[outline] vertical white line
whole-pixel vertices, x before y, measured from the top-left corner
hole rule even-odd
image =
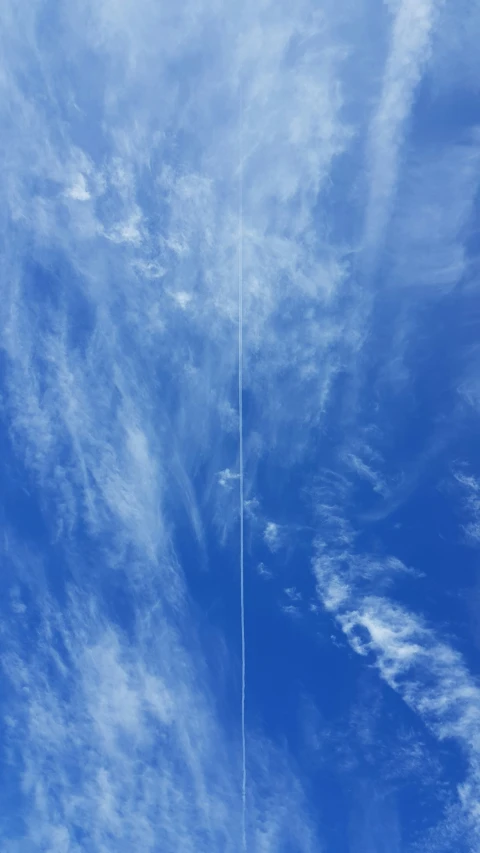
[[[239,231],[238,254],[238,402],[239,424],[239,499],[240,521],[240,602],[241,636],[241,723],[242,749],[242,832],[243,850],[247,851],[246,828],[246,787],[247,783],[246,758],[245,713],[246,683],[245,637],[244,566],[244,473],[243,450],[243,138],[243,97],[240,83],[239,162]]]

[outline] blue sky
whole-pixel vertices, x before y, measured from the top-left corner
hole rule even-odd
[[[368,0],[220,3],[215,0],[6,1],[2,7],[0,121],[2,134],[0,355],[1,521],[0,839],[5,853],[176,853],[475,853],[480,850],[480,588],[478,577],[480,534],[478,229],[480,148],[479,69],[480,6],[471,0]],[[244,521],[246,798],[242,805],[240,516]],[[239,270],[243,290],[242,466],[239,453]]]

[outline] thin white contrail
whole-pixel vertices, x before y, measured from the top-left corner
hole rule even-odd
[[[239,164],[239,227],[238,250],[238,401],[239,423],[239,499],[240,521],[240,606],[241,628],[241,725],[242,747],[242,830],[243,850],[247,851],[246,830],[246,788],[247,784],[246,759],[245,714],[246,680],[245,645],[245,613],[244,590],[244,478],[243,455],[243,161],[243,146],[242,142],[243,130],[243,106],[242,91],[240,91]]]

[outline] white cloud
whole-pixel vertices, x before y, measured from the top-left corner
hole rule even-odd
[[[468,520],[464,526],[464,530],[468,538],[475,544],[480,543],[480,483],[476,477],[464,470],[459,469],[454,474],[455,480],[459,483],[462,488],[464,499],[464,507]]]
[[[381,495],[385,496],[388,492],[386,484],[382,476],[370,465],[354,453],[349,452],[345,456],[345,462],[359,477],[368,481],[371,485],[374,491]]]
[[[181,309],[185,310],[188,306],[192,299],[192,295],[184,291],[179,291],[175,293],[174,292],[173,297],[174,301],[178,304]]]
[[[87,187],[84,175],[80,173],[77,177],[75,181],[72,185],[67,191],[67,195],[71,198],[78,201],[88,201],[90,198],[90,194]]]
[[[266,579],[270,579],[273,577],[273,573],[267,568],[263,562],[261,562],[257,564],[256,569],[259,575],[264,578]]]
[[[221,486],[225,488],[231,488],[232,481],[238,481],[240,476],[238,472],[237,473],[233,472],[227,467],[225,470],[218,473],[218,481]]]
[[[276,552],[281,547],[282,541],[282,534],[281,527],[276,523],[271,521],[266,524],[263,535],[264,540],[272,552]]]
[[[289,587],[284,590],[285,593],[292,602],[298,602],[302,600],[302,596],[301,592],[294,587]]]
[[[10,695],[9,739],[21,752],[22,760],[12,768],[29,799],[23,810],[23,843],[53,845],[66,838],[74,851],[90,846],[107,850],[113,836],[117,850],[155,850],[160,838],[166,849],[192,851],[238,851],[241,811],[238,733],[224,729],[217,718],[211,688],[213,675],[199,657],[198,641],[186,608],[177,606],[175,627],[163,605],[162,584],[145,580],[142,592],[131,591],[138,619],[133,643],[106,619],[98,605],[72,589],[61,612],[45,591],[31,615],[37,626],[36,642],[24,627],[13,625],[1,660]],[[249,844],[266,853],[276,852],[287,839],[305,853],[316,849],[302,803],[303,795],[285,756],[258,735],[253,736],[249,748]],[[2,844],[5,850],[15,850],[16,840],[3,833]],[[27,644],[31,661],[24,665]],[[291,821],[292,810],[299,818]]]
[[[376,251],[378,242],[382,240],[394,199],[400,164],[401,151],[408,119],[416,88],[420,80],[430,52],[430,39],[436,11],[434,0],[401,0],[395,7],[390,47],[386,64],[379,103],[371,124],[369,135],[370,155],[370,186],[364,237],[366,248],[370,251]]]
[[[466,779],[458,788],[459,800],[465,812],[457,818],[463,820],[466,832],[468,824],[476,838],[480,840],[480,824],[475,805],[480,795],[480,691],[461,654],[443,640],[419,617],[386,598],[375,595],[362,595],[357,582],[347,586],[338,575],[338,558],[329,562],[321,556],[314,562],[319,594],[324,605],[334,616],[354,651],[361,656],[371,655],[381,676],[391,688],[398,692],[409,706],[435,734],[440,740],[455,739],[469,760]]]
[[[330,165],[348,142],[336,72],[342,57],[309,2],[288,9],[272,3],[247,7],[243,43],[237,45],[237,11],[219,17],[216,4],[112,4],[106,0],[82,10],[74,4],[45,31],[38,24],[39,7],[26,4],[22,37],[10,5],[1,38],[8,43],[0,115],[10,159],[1,192],[3,213],[17,224],[5,257],[6,284],[0,311],[6,366],[5,401],[16,451],[38,489],[75,587],[61,615],[46,594],[39,598],[36,614],[43,631],[26,670],[21,636],[4,662],[17,698],[11,702],[20,719],[12,731],[21,755],[27,844],[76,851],[87,843],[100,851],[114,849],[238,850],[240,815],[239,731],[217,717],[199,639],[192,635],[184,576],[174,548],[178,507],[182,507],[202,550],[204,509],[222,505],[217,483],[227,486],[236,476],[236,449],[231,439],[237,420],[232,384],[237,372],[237,107],[240,76],[245,86],[245,352],[247,384],[252,390],[264,381],[265,441],[274,446],[282,396],[276,381],[277,372],[293,365],[292,392],[300,375],[317,389],[325,407],[343,328],[318,308],[332,304],[347,272],[340,254],[315,240],[317,192],[328,186]],[[268,853],[288,844],[297,851],[318,851],[300,787],[286,756],[249,732],[249,831],[252,849]],[[102,585],[112,583],[110,571],[124,589],[133,626],[121,632],[103,598]],[[285,330],[285,352],[279,352],[277,323],[294,294],[303,308],[303,330],[294,319]],[[76,546],[79,530],[93,553],[91,565]],[[221,520],[226,527],[239,510],[229,505]],[[281,533],[273,523],[266,536],[273,546]],[[14,616],[25,620],[30,613],[15,604]],[[326,362],[318,374],[319,338]],[[16,840],[4,837],[3,848],[15,850]],[[55,47],[48,34],[62,33]],[[247,441],[247,464],[255,454]],[[26,571],[27,589],[36,583]]]
[[[392,229],[395,233],[392,255],[390,282],[404,286],[448,291],[460,282],[468,269],[468,252],[465,241],[478,187],[478,170],[480,154],[479,135],[476,130],[466,133],[462,131],[462,137],[454,143],[433,139],[421,149],[404,170],[403,178],[398,194],[398,204],[392,223]]]
[[[26,787],[32,795],[31,842],[52,849],[81,848],[70,827],[85,826],[96,849],[152,849],[156,843],[184,850],[238,850],[239,792],[238,743],[218,719],[208,690],[201,645],[190,637],[184,576],[173,549],[178,509],[183,508],[200,551],[205,547],[204,514],[214,515],[223,542],[238,516],[236,431],[239,90],[243,93],[245,381],[250,419],[246,439],[246,509],[251,521],[264,497],[253,498],[257,462],[281,459],[282,471],[318,444],[348,422],[339,456],[382,497],[388,490],[380,459],[354,440],[358,403],[336,421],[336,410],[348,408],[335,383],[349,375],[361,397],[363,357],[370,343],[363,293],[351,279],[352,245],[335,231],[333,207],[351,208],[350,190],[332,201],[332,184],[354,137],[345,113],[343,62],[357,48],[341,43],[345,12],[331,3],[319,13],[309,1],[232,5],[227,16],[214,0],[182,4],[103,0],[99,3],[73,4],[46,28],[38,25],[39,5],[7,3],[4,13],[0,117],[7,157],[2,176],[2,215],[14,223],[4,255],[4,287],[0,308],[6,379],[3,400],[16,450],[39,489],[58,542],[73,546],[78,529],[101,554],[102,570],[122,572],[139,633],[129,642],[101,613],[88,614],[88,604],[70,604],[70,624],[57,626],[66,645],[72,682],[55,657],[68,697],[45,674],[54,656],[50,634],[21,686],[31,691],[22,743]],[[430,667],[443,690],[456,663],[425,628],[357,591],[406,572],[400,561],[351,558],[356,534],[343,511],[352,493],[351,479],[330,469],[320,486],[317,511],[336,555],[325,546],[317,568],[324,605],[341,618],[344,631],[360,654],[366,651],[365,631],[384,678],[401,680],[414,660]],[[395,18],[380,100],[369,130],[369,196],[363,237],[367,248],[375,253],[382,242],[397,191],[408,116],[428,56],[435,11],[433,1],[390,3]],[[279,851],[288,841],[295,850],[319,850],[306,819],[300,787],[286,757],[249,733],[251,762],[258,762],[249,793],[250,835],[255,851]],[[469,214],[460,197],[437,229],[441,243],[450,240],[455,276],[465,257],[452,236]],[[421,694],[421,678],[401,694],[439,727],[440,693]],[[266,546],[275,552],[296,524],[281,526],[260,516]],[[413,202],[427,217],[442,204],[426,180]],[[467,676],[456,694],[462,709],[472,700]],[[456,173],[450,167],[429,172],[434,183],[447,174],[450,193]],[[17,657],[8,671],[16,684],[23,672]],[[23,620],[29,611],[12,598],[12,611]],[[97,574],[92,577],[92,609],[100,594]],[[79,768],[80,783],[73,787],[68,762]],[[475,165],[474,157],[465,171],[460,196]],[[335,430],[323,429],[331,411],[335,411]],[[81,559],[72,573],[78,583],[85,567]],[[411,238],[406,224],[398,237],[400,246]],[[357,107],[368,115],[369,97]]]

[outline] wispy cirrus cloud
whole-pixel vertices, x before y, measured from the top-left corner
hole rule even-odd
[[[334,349],[342,330],[319,319],[318,300],[327,306],[346,273],[337,252],[315,246],[314,208],[319,191],[328,184],[330,164],[348,142],[335,75],[341,58],[322,19],[306,3],[294,11],[269,3],[244,9],[240,39],[237,15],[221,17],[216,3],[185,7],[123,4],[120,10],[108,3],[60,11],[46,22],[41,5],[26,6],[23,36],[18,35],[17,10],[9,5],[5,14],[2,119],[8,153],[3,190],[5,292],[0,311],[5,368],[3,394],[11,444],[44,514],[45,536],[58,547],[60,568],[43,542],[43,587],[35,604],[31,598],[41,584],[32,567],[14,570],[22,577],[20,602],[8,616],[8,641],[3,663],[8,689],[9,746],[18,822],[4,824],[2,845],[13,852],[26,844],[65,850],[91,849],[239,850],[241,819],[238,709],[217,707],[200,639],[188,628],[193,609],[176,549],[184,517],[196,540],[196,554],[205,549],[206,508],[221,506],[220,488],[237,477],[236,400],[231,387],[236,374],[238,211],[238,106],[240,79],[244,94],[244,187],[246,372],[251,389],[264,384],[268,401],[262,437],[275,444],[281,395],[275,378],[293,359],[309,382],[326,389],[331,367],[319,378],[315,371],[318,330],[323,328],[326,350]],[[250,732],[248,838],[255,850],[319,850],[318,833],[312,829],[302,789],[285,751]],[[287,318],[293,290],[306,315],[301,336],[293,317],[284,326],[285,353],[276,348],[277,332]],[[231,505],[223,522],[227,529],[236,520],[239,507]],[[246,454],[255,461],[255,449],[249,441]]]
[[[411,0],[403,0],[392,5],[393,21],[390,46],[385,68],[380,99],[370,127],[369,137],[370,159],[370,179],[365,228],[365,245],[370,253],[378,250],[378,241],[384,238],[384,230],[391,212],[400,168],[400,157],[408,119],[414,98],[416,88],[422,76],[430,52],[430,40],[436,9],[435,0],[424,0],[418,3]]]
[[[192,625],[186,600],[174,599],[175,621],[165,588],[166,573],[154,579],[146,566],[139,587],[130,586],[128,633],[120,626],[119,613],[105,607],[94,587],[88,596],[70,583],[61,610],[37,571],[36,596],[32,597],[30,571],[14,572],[14,563],[28,555],[17,553],[12,543],[9,555],[4,554],[5,566],[22,581],[2,618],[7,631],[1,662],[7,691],[3,701],[7,734],[7,758],[12,769],[10,786],[24,802],[21,811],[16,805],[11,819],[2,820],[2,843],[8,851],[41,844],[67,850],[108,849],[112,843],[121,851],[138,845],[145,849],[223,850],[240,850],[241,803],[238,786],[239,762],[238,731],[220,715],[218,676],[214,698],[211,667],[198,658],[201,642]],[[286,755],[262,737],[252,732],[249,800],[248,842],[266,853],[288,844],[305,851],[318,849],[318,842],[308,817],[302,791]],[[216,653],[225,691],[228,669],[219,643]],[[299,816],[296,822],[290,819],[291,810]]]
[[[369,657],[383,680],[402,697],[407,704],[434,733],[441,740],[455,740],[466,757],[468,767],[465,778],[457,780],[458,796],[462,811],[457,817],[463,827],[462,833],[472,832],[472,839],[478,839],[480,831],[477,805],[480,776],[478,733],[480,706],[480,697],[478,687],[462,656],[451,644],[440,638],[424,619],[389,598],[362,591],[361,577],[337,570],[343,555],[329,557],[320,552],[314,564],[320,598],[328,611],[332,613],[354,651],[362,657]],[[395,567],[387,560],[384,565],[386,575]]]
[[[462,489],[464,499],[462,509],[466,512],[467,520],[464,526],[465,533],[472,543],[476,544],[480,542],[480,483],[474,475],[467,470],[463,470],[460,468],[454,474],[455,481],[459,484]]]
[[[58,849],[128,849],[239,850],[239,713],[224,696],[238,694],[238,685],[221,680],[237,664],[235,644],[217,670],[205,665],[202,638],[192,628],[197,614],[185,575],[196,585],[212,539],[226,548],[238,517],[237,362],[240,130],[242,134],[246,525],[274,553],[287,538],[290,556],[302,531],[323,526],[315,568],[321,600],[361,659],[373,656],[380,674],[439,737],[455,737],[467,754],[470,769],[459,795],[466,813],[475,821],[477,690],[460,655],[413,611],[382,595],[415,571],[399,558],[356,553],[369,507],[355,503],[358,491],[374,500],[376,517],[402,502],[405,467],[415,483],[425,445],[441,449],[434,414],[417,441],[397,451],[416,401],[418,308],[455,286],[468,267],[465,239],[475,197],[476,136],[409,159],[406,141],[422,76],[437,60],[439,3],[389,2],[389,15],[377,17],[387,51],[382,69],[375,37],[359,45],[355,20],[370,21],[374,3],[357,4],[354,25],[348,26],[349,6],[247,2],[226,12],[215,0],[183,5],[105,1],[46,12],[39,4],[7,4],[4,13],[0,118],[7,155],[3,167],[2,405],[14,454],[28,481],[62,568],[23,562],[21,591],[12,585],[5,664],[10,686],[10,740],[24,825],[4,829],[6,850],[39,843]],[[249,737],[249,842],[258,851],[319,850],[297,771],[287,753],[252,728]],[[283,608],[298,616],[302,607],[325,619],[298,583],[298,561],[291,559],[281,579]],[[368,89],[349,101],[348,89],[359,52],[373,56]],[[23,641],[37,575],[48,578]],[[388,297],[365,274],[388,266]],[[417,303],[402,293],[414,281],[431,291]],[[297,504],[313,496],[311,518],[300,525]],[[253,555],[259,574],[273,579],[277,574]],[[273,490],[284,498],[283,512],[268,505]],[[224,577],[238,557],[228,551]]]

